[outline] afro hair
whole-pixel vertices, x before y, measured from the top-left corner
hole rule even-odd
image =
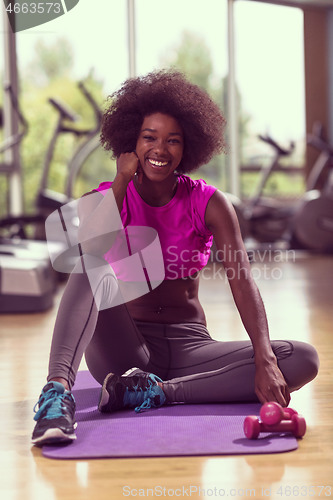
[[[134,151],[143,121],[145,117],[158,112],[172,116],[177,120],[183,131],[184,137],[184,149],[182,161],[177,170],[180,173],[188,173],[207,163],[215,155],[225,151],[224,132],[225,120],[218,106],[204,90],[188,81],[182,73],[172,70],[163,70],[150,73],[146,76],[127,79],[120,88],[108,97],[106,109],[103,116],[101,129],[100,142],[107,151],[112,151],[114,158],[119,157],[122,153]]]

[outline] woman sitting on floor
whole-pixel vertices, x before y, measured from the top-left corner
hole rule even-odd
[[[222,192],[201,180],[194,180],[187,175],[224,150],[223,134],[225,121],[218,107],[203,90],[189,82],[178,72],[161,71],[128,80],[112,95],[102,123],[101,144],[117,158],[117,172],[113,181],[103,182],[92,192],[81,198],[79,205],[79,236],[83,254],[67,283],[57,315],[50,356],[48,381],[40,396],[32,443],[68,442],[75,439],[75,403],[71,392],[83,353],[92,376],[102,385],[99,409],[103,412],[111,412],[133,406],[137,411],[170,403],[276,402],[288,406],[291,393],[312,380],[318,372],[318,357],[314,348],[306,343],[287,340],[270,341],[265,311],[258,289],[253,279],[234,210]],[[235,303],[249,337],[248,341],[217,341],[211,338],[206,326],[206,318],[198,297],[200,271],[207,263],[213,238],[223,262]],[[145,253],[146,229],[157,235],[155,250]],[[136,254],[137,265],[130,264]]]

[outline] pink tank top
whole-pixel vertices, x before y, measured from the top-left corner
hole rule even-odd
[[[203,180],[193,180],[185,175],[179,175],[177,188],[174,196],[166,205],[159,207],[150,206],[139,195],[132,180],[128,186],[121,213],[121,220],[125,229],[131,226],[145,226],[155,229],[158,234],[163,256],[165,272],[165,279],[169,280],[189,277],[203,268],[208,263],[213,236],[205,224],[205,213],[208,201],[216,190],[214,186],[209,185]],[[113,182],[102,182],[96,190],[105,195]],[[111,250],[103,256],[107,261],[112,262]]]

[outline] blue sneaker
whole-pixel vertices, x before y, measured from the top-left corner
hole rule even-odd
[[[76,407],[74,398],[70,391],[65,390],[65,387],[59,382],[52,381],[45,385],[40,396],[39,400],[34,409],[35,413],[34,420],[37,421],[32,436],[32,443],[39,446],[47,444],[69,443],[77,438],[74,431],[77,425],[74,419],[75,407]],[[35,410],[38,404],[38,411]]]
[[[108,374],[103,383],[98,409],[102,412],[111,412],[127,408],[135,408],[135,412],[139,412],[143,409],[147,409],[163,405],[166,399],[164,392],[157,382],[163,382],[160,378],[153,374],[141,370],[137,368],[133,368],[121,376],[116,375],[112,373]]]

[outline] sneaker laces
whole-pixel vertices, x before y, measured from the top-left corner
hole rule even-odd
[[[36,421],[40,419],[45,410],[46,414],[44,418],[49,419],[55,419],[63,416],[63,409],[64,411],[63,402],[65,398],[72,400],[73,396],[66,393],[60,393],[54,388],[50,388],[46,393],[41,396],[39,400],[34,407],[35,414],[34,419]],[[42,404],[39,407],[38,411],[36,411],[36,407],[39,405],[41,400],[44,400]]]
[[[166,400],[162,389],[155,383],[153,384],[148,378],[148,386],[144,389],[138,385],[134,386],[130,389],[127,387],[123,397],[124,406],[135,406],[135,412],[137,413],[144,409],[149,409],[157,406],[154,401],[155,397],[159,395],[162,401]]]

